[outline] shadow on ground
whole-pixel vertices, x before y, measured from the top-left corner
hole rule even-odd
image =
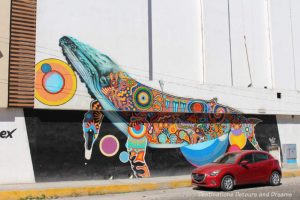
[[[246,185],[243,185],[235,186],[233,190],[233,191],[238,190],[245,189],[256,188],[267,187],[271,187],[270,185],[264,184],[250,184]],[[214,192],[212,191],[219,192],[224,192],[219,188],[211,188],[201,187],[197,186],[199,187],[193,187],[193,190],[198,190],[205,191]],[[279,186],[283,184],[281,182]],[[276,186],[271,186],[274,187],[278,187]]]

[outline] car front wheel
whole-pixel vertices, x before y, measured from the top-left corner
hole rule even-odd
[[[270,177],[270,180],[269,181],[270,185],[275,186],[279,185],[280,183],[281,177],[279,173],[280,172],[275,171],[273,172],[272,173]]]
[[[227,175],[223,177],[221,183],[221,189],[224,191],[231,191],[233,189],[234,185],[234,180],[232,176],[228,175]]]

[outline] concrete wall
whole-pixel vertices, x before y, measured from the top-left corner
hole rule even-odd
[[[130,157],[131,134],[130,130],[127,136],[118,128],[122,121],[111,121],[105,117],[102,122],[99,132],[92,140],[88,140],[84,132],[88,118],[87,114],[82,111],[49,110],[25,109],[0,109],[0,149],[2,153],[0,157],[0,184],[25,183],[52,181],[65,181],[103,179],[116,178],[126,178],[136,175]],[[148,177],[188,174],[195,167],[211,161],[217,157],[217,153],[235,150],[240,147],[244,149],[255,149],[250,141],[243,137],[235,135],[229,132],[211,141],[205,136],[203,141],[196,144],[173,148],[172,144],[169,148],[152,145],[155,141],[149,139],[148,146],[143,149],[144,157],[140,157],[149,169]],[[242,134],[249,125],[247,120],[262,120],[250,128],[255,134],[258,144],[263,150],[267,150],[272,144],[270,139],[275,138],[274,142],[278,145],[292,143],[297,145],[297,163],[299,167],[299,136],[298,132],[300,121],[299,116],[252,115],[241,115],[244,121],[240,121]],[[160,118],[173,117],[183,120],[194,120],[198,117],[204,120],[203,115],[177,114],[166,114],[161,114]],[[206,122],[197,124],[203,127],[209,126],[212,130],[217,124],[212,116],[207,116]],[[93,141],[91,157],[87,158],[85,153],[86,147],[85,141]],[[137,117],[144,116],[136,113],[116,113],[123,116],[128,121],[133,119],[131,115]],[[225,121],[221,123],[223,129],[228,126],[232,127],[231,116],[225,116]],[[162,125],[163,133],[175,124],[180,128],[180,123],[169,122]],[[148,123],[157,131],[155,127],[159,127],[159,117]],[[199,134],[214,136],[214,132],[207,132],[203,133],[201,128]],[[196,123],[187,121],[185,127],[191,127]],[[156,114],[147,113],[151,116],[155,116]],[[112,145],[115,141],[119,145]],[[187,132],[194,129],[185,129]],[[140,146],[137,150],[141,151]]]
[[[169,176],[187,174],[196,166],[202,165],[215,159],[219,155],[223,153],[240,147],[243,149],[254,149],[254,146],[243,135],[246,127],[250,127],[246,119],[259,119],[262,121],[250,128],[254,133],[258,143],[263,150],[267,150],[271,144],[269,138],[275,137],[275,143],[280,145],[280,140],[277,127],[276,116],[266,115],[248,115],[238,116],[244,119],[241,123],[242,135],[234,135],[231,133],[224,133],[223,137],[212,139],[214,134],[209,131],[205,134],[200,131],[198,134],[204,136],[198,144],[174,148],[174,143],[172,144],[162,137],[150,139],[147,132],[148,142],[148,147],[142,147],[142,139],[136,140],[136,144],[132,143],[132,136],[134,133],[129,131],[127,136],[117,127],[124,122],[118,120],[112,121],[105,117],[102,122],[99,134],[89,140],[87,137],[93,137],[93,134],[83,134],[88,121],[88,113],[81,111],[47,110],[36,110],[26,109],[24,112],[25,120],[29,141],[35,178],[36,182],[54,181],[103,179],[107,179],[112,176],[115,178],[127,178],[131,176],[145,175],[141,177]],[[202,115],[176,114],[160,114],[160,118],[176,117],[186,121],[185,127],[191,127],[195,124],[188,121],[200,117],[204,119]],[[160,119],[155,117],[148,124],[153,127],[153,135],[157,135],[159,130]],[[162,134],[167,133],[169,126],[177,126],[180,130],[180,124],[173,121],[169,121],[161,126]],[[125,121],[129,121],[129,118],[140,117],[146,117],[137,113],[116,113],[124,117]],[[198,125],[214,127],[217,123],[209,120],[207,115],[206,122]],[[143,152],[143,156],[139,155],[139,159],[134,162],[135,155],[128,157],[132,152],[132,148],[136,152]],[[85,141],[94,142],[91,148],[91,157],[86,158],[85,151],[91,147]],[[222,123],[222,127],[226,127],[231,126],[232,122],[226,120]],[[185,138],[188,142],[192,142],[193,138],[189,136]],[[182,128],[189,133],[194,129]],[[146,165],[149,173],[143,173]],[[151,116],[155,116],[157,114],[151,113],[147,113]],[[232,116],[227,116],[224,118],[230,120]],[[136,165],[140,166],[139,170],[135,169]],[[111,141],[108,147],[106,141]],[[217,134],[223,134],[220,130]],[[119,145],[113,145],[116,141]],[[211,135],[211,140],[207,137]],[[139,145],[134,147],[131,145]]]
[[[57,7],[57,1],[49,0],[39,0],[38,4],[37,27],[36,63],[51,58],[59,59],[66,62],[58,43],[60,38],[65,35],[70,35],[91,46],[108,56],[133,78],[146,85],[176,96],[207,100],[217,97],[219,102],[225,105],[233,107],[245,113],[260,114],[300,114],[300,106],[297,101],[300,97],[298,90],[300,67],[298,57],[300,45],[299,38],[298,12],[300,8],[296,0],[216,0],[166,1],[162,2],[153,0],[150,9],[148,0],[133,1],[129,0],[112,2],[107,0],[85,2],[80,0],[72,1],[65,1]],[[75,74],[77,84],[72,85],[72,97],[63,103],[56,105],[35,99],[35,108],[79,109],[84,110],[89,108],[91,97],[87,90],[85,83]],[[43,85],[42,78],[37,80],[36,87]],[[58,9],[59,15],[55,15],[51,9]],[[148,80],[151,72],[154,80]],[[152,45],[152,55],[150,51],[149,41]],[[281,93],[281,98],[277,99],[277,93]],[[160,80],[163,84],[163,88],[160,87]],[[153,61],[151,68],[149,59]]]
[[[0,160],[0,184],[28,183],[33,183],[35,181],[28,140],[27,133],[24,116],[22,109],[0,109],[0,153],[1,151]]]
[[[300,127],[300,116],[290,116],[277,115],[276,118],[277,118],[279,134],[281,142],[281,144],[296,144],[297,152],[297,163],[299,167],[300,165],[300,135],[299,131]]]
[[[8,71],[9,61],[8,63],[9,57],[9,48],[10,28],[10,0],[1,0],[0,5],[0,50],[2,55],[0,58],[0,89],[1,93],[0,98],[0,108],[3,107],[7,107],[8,99]]]

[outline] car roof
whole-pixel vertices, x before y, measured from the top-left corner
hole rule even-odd
[[[241,151],[227,152],[227,154],[234,154],[235,153],[240,154],[255,153],[260,153],[269,154],[269,153],[265,151],[255,150],[241,150]]]

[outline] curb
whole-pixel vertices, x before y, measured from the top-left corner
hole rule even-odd
[[[4,191],[0,191],[0,200],[11,200],[42,199],[64,197],[73,197],[82,196],[97,195],[118,193],[122,193],[144,191],[150,190],[167,189],[186,187],[191,186],[191,180],[175,180],[177,181],[172,181],[156,183],[146,183],[124,184],[109,185],[99,186],[73,187],[52,188],[42,189],[18,190]]]
[[[123,193],[144,191],[164,189],[170,189],[183,187],[187,187],[191,186],[191,179],[183,179],[181,180],[177,180],[157,182],[143,183],[120,184],[97,186],[67,187],[63,187],[39,189],[12,190],[4,191],[0,191],[0,200],[16,200],[47,199],[63,197],[75,197],[80,196],[99,195],[106,194]],[[284,178],[300,176],[300,170],[295,170],[291,171],[283,171],[282,176]]]
[[[292,170],[290,171],[283,171],[282,173],[282,177],[288,178],[291,177],[295,177],[300,176],[300,170]]]

